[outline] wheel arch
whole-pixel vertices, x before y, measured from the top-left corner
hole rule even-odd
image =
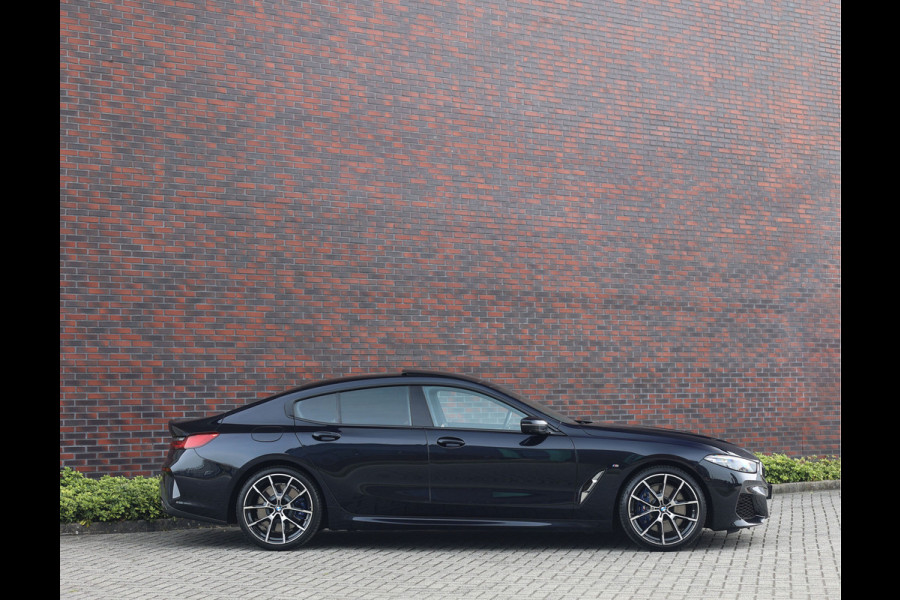
[[[702,527],[707,527],[712,522],[713,506],[710,493],[706,479],[694,464],[668,456],[654,456],[633,465],[621,480],[615,494],[613,517],[613,522],[617,528],[620,522],[619,513],[619,507],[620,501],[626,489],[636,474],[648,468],[668,466],[677,468],[686,472],[696,480],[704,497],[706,505],[706,514]]]
[[[322,524],[328,524],[328,498],[321,482],[312,470],[308,468],[301,462],[295,461],[283,455],[264,457],[245,466],[233,480],[227,507],[228,523],[237,524],[237,504],[238,496],[246,481],[256,474],[264,470],[281,467],[296,470],[308,478],[317,486],[319,494],[322,499]]]

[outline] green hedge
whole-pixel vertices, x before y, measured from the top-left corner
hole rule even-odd
[[[114,522],[118,521],[159,519],[167,516],[162,509],[159,490],[159,478],[138,477],[134,478],[104,476],[99,479],[91,479],[70,468],[65,468],[60,471],[60,523]]]
[[[763,463],[766,480],[771,483],[809,482],[814,481],[841,480],[841,459],[837,457],[803,457],[794,459],[782,454],[773,454],[769,455],[757,454]]]

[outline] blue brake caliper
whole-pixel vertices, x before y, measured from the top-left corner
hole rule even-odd
[[[646,489],[638,496],[643,502],[637,503],[636,512],[638,514],[649,513],[654,500],[657,499]],[[653,522],[653,518],[648,514],[636,520],[638,525],[642,529],[646,529]]]

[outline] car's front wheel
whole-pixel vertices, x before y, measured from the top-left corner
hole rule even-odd
[[[264,470],[254,474],[245,483],[239,493],[236,506],[237,520],[244,533],[256,544],[269,550],[286,550],[298,547],[309,541],[318,529],[321,521],[322,501],[315,484],[302,474],[291,468],[279,467]]]
[[[669,466],[658,466],[644,469],[634,475],[626,485],[619,501],[618,510],[621,525],[628,537],[640,545],[655,550],[675,550],[694,542],[700,534],[706,518],[706,502],[701,488],[694,478],[684,470]]]

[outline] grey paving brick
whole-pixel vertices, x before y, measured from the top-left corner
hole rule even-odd
[[[130,600],[274,598],[349,600],[418,600],[428,598],[479,600],[545,599],[552,600],[664,598],[668,599],[839,599],[841,594],[841,490],[781,494],[772,500],[772,518],[765,526],[730,535],[705,531],[694,549],[672,553],[651,553],[636,548],[619,536],[540,532],[321,532],[308,547],[292,552],[266,552],[249,545],[236,528],[60,537],[60,598],[72,600],[107,598]]]

